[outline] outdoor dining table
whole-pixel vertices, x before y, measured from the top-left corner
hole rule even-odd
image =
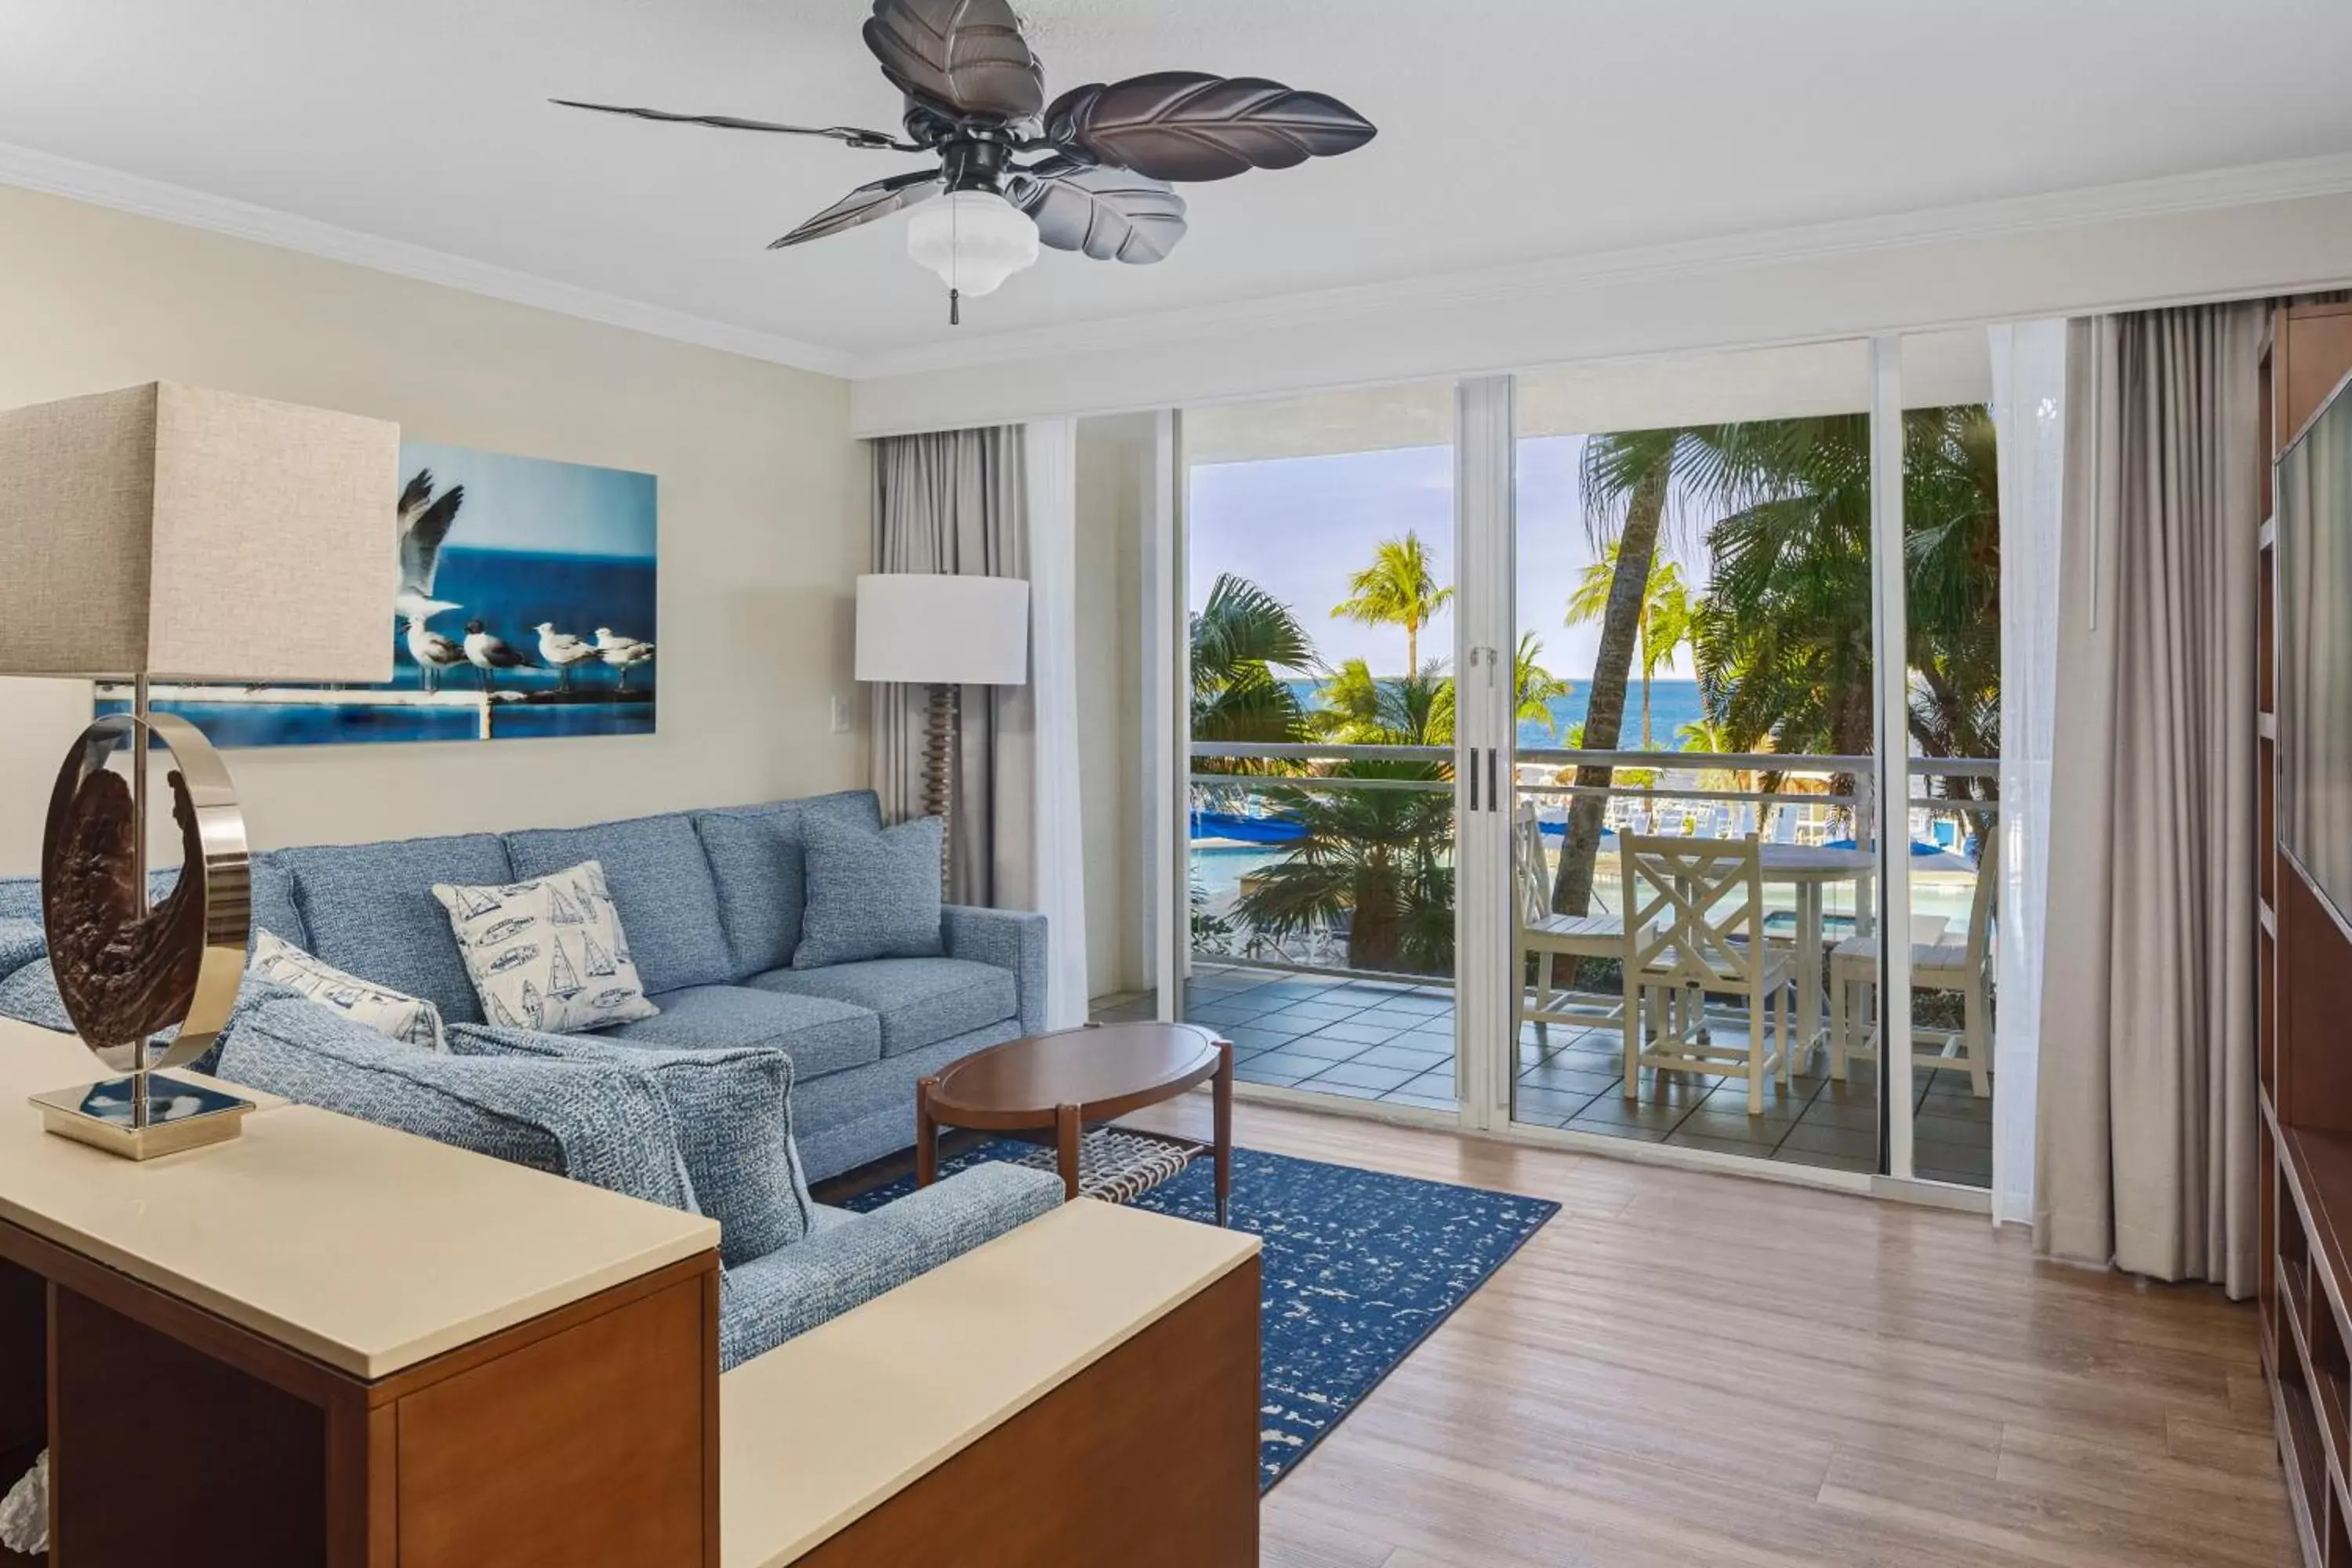
[[[1874,930],[1873,888],[1878,858],[1874,850],[1765,842],[1759,848],[1763,882],[1791,885],[1795,890],[1799,951],[1797,1015],[1801,1024],[1797,1055],[1808,1055],[1825,1025],[1822,998],[1821,956],[1824,946],[1824,888],[1830,883],[1850,881],[1854,885],[1855,935],[1868,936]]]

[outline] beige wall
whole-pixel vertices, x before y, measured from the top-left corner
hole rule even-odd
[[[1077,426],[1076,517],[1077,705],[1080,721],[1081,815],[1085,861],[1089,996],[1100,996],[1148,985],[1142,902],[1145,893],[1140,800],[1140,507],[1150,422],[1141,416],[1079,420]]]
[[[394,419],[411,437],[657,474],[661,525],[659,733],[649,737],[251,750],[228,754],[257,847],[592,820],[671,808],[790,795],[864,783],[868,754],[849,662],[850,580],[867,562],[866,453],[848,435],[845,383],[47,196],[0,187],[0,408],[163,378]],[[62,752],[90,711],[85,685],[0,679],[0,875],[34,870],[47,793]],[[831,698],[850,698],[857,731],[831,733]]]

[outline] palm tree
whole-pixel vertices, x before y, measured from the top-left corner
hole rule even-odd
[[[1332,616],[1369,626],[1402,626],[1408,638],[1407,669],[1410,675],[1419,672],[1418,632],[1454,597],[1454,589],[1438,584],[1424,543],[1411,530],[1401,539],[1383,542],[1377,547],[1372,563],[1349,578],[1349,598],[1333,609]]]
[[[1516,652],[1514,675],[1515,717],[1517,721],[1540,723],[1557,738],[1557,723],[1551,710],[1551,702],[1573,695],[1573,683],[1555,676],[1541,665],[1542,644],[1533,632],[1522,632]]]
[[[1247,579],[1228,574],[1218,576],[1202,608],[1191,623],[1192,736],[1198,741],[1279,743],[1301,740],[1307,731],[1307,711],[1285,677],[1307,677],[1322,668],[1310,640],[1291,608]]]
[[[1278,935],[1347,922],[1348,966],[1372,972],[1451,973],[1454,963],[1453,796],[1450,789],[1318,788],[1302,780],[1284,814],[1306,830],[1279,860],[1255,876],[1234,911],[1244,924]],[[1344,662],[1328,685],[1317,728],[1343,744],[1445,746],[1452,742],[1453,683],[1435,662],[1403,678],[1375,679],[1360,658]],[[1439,786],[1451,776],[1449,765],[1434,761],[1339,762],[1321,777]]]
[[[1636,661],[1641,679],[1641,749],[1654,750],[1652,719],[1652,684],[1656,669],[1670,661],[1675,649],[1691,637],[1695,625],[1695,605],[1677,562],[1654,560],[1638,608]],[[1605,619],[1614,585],[1621,545],[1613,543],[1604,549],[1601,559],[1586,567],[1567,605],[1565,624],[1574,626]]]

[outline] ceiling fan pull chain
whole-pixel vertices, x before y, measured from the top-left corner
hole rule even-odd
[[[950,288],[950,326],[960,326],[960,290]]]

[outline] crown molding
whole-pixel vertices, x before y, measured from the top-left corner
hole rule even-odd
[[[854,357],[838,350],[718,321],[205,193],[10,144],[0,143],[0,183],[445,287],[637,332],[845,379],[856,370]]]
[[[855,381],[875,381],[1060,356],[1154,347],[1309,325],[1371,321],[1417,312],[1538,298],[1633,279],[1720,272],[1907,247],[2352,194],[2352,153],[1855,219],[1719,237],[971,337],[865,355],[715,321],[16,145],[0,143],[0,183],[734,354]]]
[[[1865,252],[2352,194],[2352,153],[1828,223],[1593,253],[1587,255],[1006,332],[861,356],[856,362],[854,380],[871,381],[1060,356],[1158,347],[1310,325],[1391,319],[1403,314],[1543,297],[1622,281],[1788,264]]]

